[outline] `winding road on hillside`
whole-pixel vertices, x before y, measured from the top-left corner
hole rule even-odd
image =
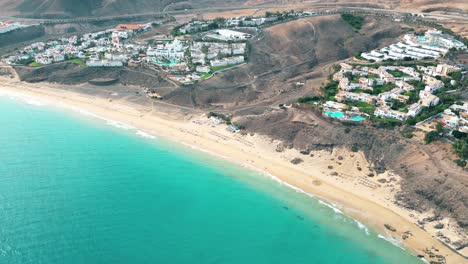
[[[337,13],[337,11],[344,12],[360,12],[379,15],[396,15],[405,16],[411,13],[406,11],[385,9],[364,7],[360,7],[356,5],[326,4],[327,3],[310,3],[310,4],[286,6],[284,5],[266,5],[242,7],[217,7],[194,9],[177,10],[171,11],[140,13],[121,15],[110,16],[88,17],[79,17],[67,19],[46,19],[8,16],[0,16],[0,19],[17,20],[29,21],[34,23],[49,24],[81,23],[120,19],[135,19],[147,17],[166,15],[190,14],[201,13],[199,14],[217,12],[241,10],[273,9],[284,8],[317,9],[322,8],[330,8],[331,10],[324,12],[317,12],[317,15],[329,15]],[[416,15],[421,19],[429,19],[442,21],[453,20],[453,22],[462,23],[468,23],[468,16],[460,14],[436,14],[421,12],[412,12],[412,14]]]

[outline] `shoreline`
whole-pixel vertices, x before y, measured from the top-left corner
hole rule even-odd
[[[163,113],[154,111],[154,107],[149,108],[124,101],[114,102],[100,97],[51,88],[54,85],[44,84],[31,84],[8,80],[0,85],[1,91],[44,101],[51,105],[69,108],[109,121],[132,126],[136,133],[144,137],[159,137],[188,146],[197,151],[206,152],[248,169],[263,173],[268,177],[298,191],[322,201],[330,206],[340,205],[336,209],[380,234],[388,239],[397,241],[414,255],[423,255],[426,260],[432,260],[424,249],[429,249],[435,254],[443,255],[449,263],[462,263],[467,260],[452,251],[401,213],[398,208],[390,202],[383,203],[393,191],[385,189],[386,196],[378,197],[383,190],[369,191],[358,184],[362,177],[354,176],[353,181],[347,183],[346,178],[330,179],[329,163],[338,163],[333,157],[343,157],[343,172],[358,173],[350,169],[357,164],[362,167],[367,167],[362,153],[353,153],[340,149],[333,153],[315,152],[316,156],[309,159],[299,154],[297,150],[286,150],[280,153],[274,150],[278,142],[264,136],[254,135],[243,136],[227,132],[224,125],[216,126],[200,114]],[[306,161],[296,166],[290,162],[292,156],[302,158]],[[383,226],[387,224],[396,228],[395,232],[390,231]],[[410,235],[404,241],[400,238],[409,231]],[[433,248],[439,249],[434,253]]]

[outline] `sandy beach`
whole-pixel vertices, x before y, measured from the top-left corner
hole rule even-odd
[[[123,123],[135,127],[141,132],[192,146],[222,157],[234,163],[263,172],[282,182],[326,201],[345,213],[415,254],[424,256],[425,260],[436,261],[431,255],[443,255],[448,263],[466,263],[466,259],[452,251],[436,238],[436,233],[441,230],[424,230],[417,225],[418,220],[425,216],[413,211],[409,211],[394,204],[394,195],[399,189],[400,177],[388,170],[386,177],[393,180],[384,183],[378,181],[379,177],[366,177],[372,172],[363,154],[359,152],[354,153],[344,149],[334,149],[333,152],[317,151],[304,155],[293,149],[278,149],[280,142],[261,135],[244,135],[227,131],[225,125],[216,125],[201,112],[179,111],[161,111],[155,107],[148,107],[121,100],[114,100],[62,90],[52,84],[30,84],[8,79],[0,79],[0,92],[29,98],[55,106],[78,109],[105,119]],[[458,230],[448,228],[443,230],[445,236],[455,241],[466,236]],[[290,162],[296,157],[304,161],[296,165]],[[446,219],[447,224],[451,219]]]

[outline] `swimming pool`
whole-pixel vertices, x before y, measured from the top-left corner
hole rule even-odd
[[[326,111],[325,114],[330,117],[339,119],[343,119],[344,118],[344,114],[342,112],[336,111],[337,112]]]
[[[159,60],[154,61],[159,65],[169,67],[179,63],[179,61],[177,60],[171,60],[168,62],[163,62]]]
[[[350,119],[352,121],[361,122],[359,121],[363,121],[366,119],[360,116],[355,116]]]
[[[354,116],[348,119],[349,118],[346,118],[344,113],[339,111],[334,111],[336,112],[330,111],[326,111],[325,114],[326,115],[332,118],[339,119],[344,119],[356,122],[364,121],[365,119],[364,117],[360,116]]]

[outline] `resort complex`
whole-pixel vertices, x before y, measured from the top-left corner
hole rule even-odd
[[[19,50],[15,54],[3,59],[5,63],[12,65],[28,65],[36,67],[67,61],[78,64],[84,67],[121,67],[129,65],[137,65],[156,66],[171,80],[184,84],[188,84],[204,80],[210,77],[215,73],[246,62],[248,55],[248,41],[257,33],[258,27],[302,17],[314,15],[313,13],[288,11],[283,13],[268,13],[264,16],[258,17],[249,17],[243,16],[229,19],[219,18],[212,20],[194,20],[188,23],[177,26],[173,29],[170,36],[164,35],[155,35],[145,43],[135,40],[136,36],[153,29],[161,24],[159,21],[141,24],[120,24],[113,28],[102,31],[41,42],[31,44]],[[15,24],[0,24],[0,29],[3,27],[7,28],[20,27]]]
[[[361,121],[366,117],[377,122],[382,119],[395,119],[402,122],[420,115],[423,111],[439,105],[441,101],[439,97],[445,93],[459,89],[460,73],[462,69],[452,65],[442,64],[427,66],[416,65],[410,66],[402,66],[352,65],[345,63],[340,63],[340,70],[333,75],[332,82],[337,88],[336,93],[328,101],[323,104],[324,113],[328,116],[342,120]],[[452,128],[466,130],[468,123],[463,114],[457,118],[451,118],[458,123],[448,126]],[[462,113],[465,112],[464,108],[457,107]],[[445,105],[446,109],[457,106]]]
[[[412,59],[436,59],[448,53],[450,49],[460,50],[464,50],[467,48],[464,43],[447,34],[443,34],[440,30],[431,29],[422,34],[408,34],[403,36],[401,41],[386,47],[369,52],[365,52],[360,55],[363,58],[370,61],[379,62],[391,59],[393,60]]]
[[[17,52],[18,53],[3,60],[9,64],[28,64],[35,67],[67,61],[90,67],[120,67],[130,64],[144,64],[155,65],[167,73],[168,78],[181,83],[190,83],[207,78],[213,73],[245,62],[247,55],[247,40],[250,35],[240,32],[229,30],[215,30],[207,34],[206,38],[210,38],[210,42],[192,40],[183,36],[179,37],[165,36],[155,36],[151,44],[142,44],[132,38],[137,34],[145,32],[151,29],[154,23],[135,25],[120,24],[116,28],[98,32],[43,42],[34,43]],[[224,40],[220,37],[216,39],[211,35],[224,36],[228,39]],[[237,41],[227,41],[233,36]]]

